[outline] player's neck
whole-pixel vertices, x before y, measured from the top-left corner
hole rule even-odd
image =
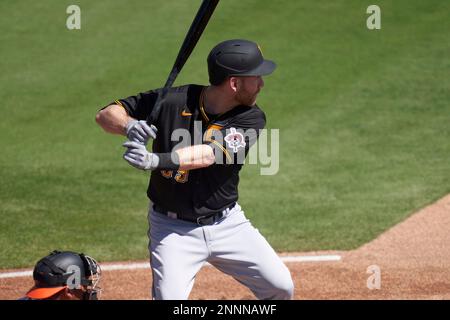
[[[204,103],[205,111],[210,114],[222,114],[232,109],[238,105],[234,98],[233,98],[228,94],[224,91],[217,87],[213,86],[208,86],[205,90],[204,99]]]

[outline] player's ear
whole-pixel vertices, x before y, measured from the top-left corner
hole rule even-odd
[[[239,83],[239,79],[236,77],[232,77],[234,76],[230,77],[229,76],[228,82],[229,86],[233,92],[237,92]]]

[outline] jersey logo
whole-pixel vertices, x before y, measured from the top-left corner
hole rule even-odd
[[[225,140],[228,146],[228,147],[232,149],[234,153],[238,153],[239,148],[244,148],[246,145],[245,139],[241,133],[236,131],[236,129],[232,127],[231,129],[230,127],[230,133],[225,136]]]
[[[186,116],[184,117],[188,116],[192,116],[192,113],[187,112],[184,110],[181,112],[181,116]]]
[[[262,52],[262,50],[259,44],[258,43],[257,47],[259,50],[261,54],[262,55],[263,55]]]

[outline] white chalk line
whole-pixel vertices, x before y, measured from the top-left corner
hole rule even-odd
[[[323,262],[340,261],[342,256],[336,255],[317,255],[315,256],[284,256],[280,257],[283,262]],[[102,271],[129,270],[150,269],[150,265],[149,262],[145,262],[141,263],[115,264],[101,265]],[[26,271],[14,272],[10,272],[0,273],[0,279],[16,278],[21,277],[27,277],[32,276],[32,270],[24,270]],[[204,266],[211,266],[208,263]]]

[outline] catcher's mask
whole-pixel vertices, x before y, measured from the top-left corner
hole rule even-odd
[[[26,295],[32,299],[47,299],[66,288],[73,289],[79,289],[84,288],[82,300],[97,300],[101,290],[97,285],[101,277],[101,269],[95,259],[86,255],[68,251],[59,251],[55,250],[45,257],[38,261],[34,268],[33,275],[35,282],[35,286]]]

